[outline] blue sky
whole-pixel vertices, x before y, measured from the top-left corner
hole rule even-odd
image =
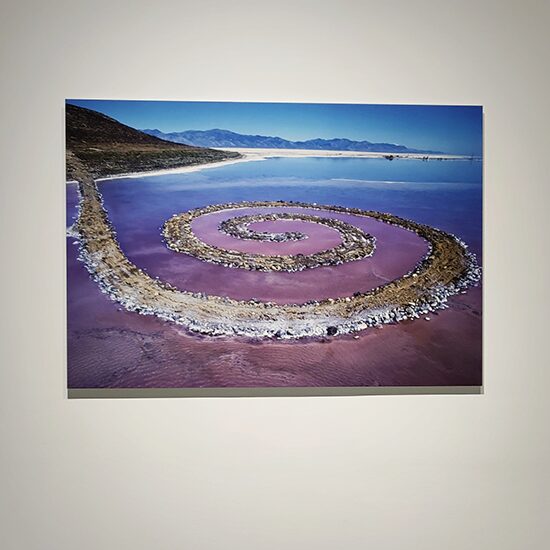
[[[373,105],[347,104],[204,102],[101,100],[69,100],[67,102],[102,112],[129,126],[140,129],[155,128],[165,132],[219,128],[245,134],[256,134],[282,137],[291,140],[303,140],[317,138],[344,138],[401,144],[413,148],[443,151],[448,153],[482,155],[482,108],[478,106]]]

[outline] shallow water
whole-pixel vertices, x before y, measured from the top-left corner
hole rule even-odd
[[[372,288],[409,271],[426,251],[426,243],[411,232],[370,219],[316,211],[299,211],[348,221],[377,237],[377,247],[373,257],[338,266],[317,268],[297,273],[261,273],[212,265],[169,250],[161,240],[160,227],[171,215],[207,204],[257,200],[289,200],[339,205],[388,212],[451,232],[462,238],[481,261],[481,163],[466,161],[430,161],[362,159],[292,159],[286,158],[230,165],[192,173],[111,180],[98,184],[123,251],[142,269],[183,289],[227,295],[239,299],[254,298],[289,303],[347,295]],[[363,331],[357,339],[350,336],[318,341],[281,342],[201,337],[158,319],[126,312],[100,292],[76,257],[77,248],[67,239],[69,387],[194,387],[203,386],[444,385],[481,383],[481,290],[475,288],[451,300],[451,308],[424,319]],[[218,232],[219,221],[230,214],[223,212],[198,218],[192,228],[208,243],[244,251],[277,254],[309,253],[339,244],[338,232],[320,225],[301,222],[260,222],[253,227],[262,231],[300,230],[309,235],[307,240],[282,243],[261,243],[236,239]],[[67,185],[67,208],[69,225],[77,202],[75,185]],[[239,209],[230,215],[249,213]]]

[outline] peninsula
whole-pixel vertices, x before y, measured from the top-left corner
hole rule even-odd
[[[78,159],[87,169],[93,178],[186,167],[242,158],[241,154],[234,151],[229,152],[171,142],[145,134],[121,123],[101,113],[66,103],[66,170],[67,180],[76,179],[82,166],[75,164],[74,159]]]

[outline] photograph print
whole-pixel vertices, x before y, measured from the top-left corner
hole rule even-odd
[[[300,388],[306,389],[347,388],[481,387],[482,383],[482,108],[478,106],[338,104],[110,100],[71,99],[66,101],[67,377],[70,396],[81,390],[143,389],[201,391]]]

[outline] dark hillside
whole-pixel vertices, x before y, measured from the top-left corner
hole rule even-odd
[[[66,139],[67,161],[67,179],[73,179],[76,174],[72,154],[84,163],[94,177],[172,168],[208,163],[233,158],[239,158],[240,154],[170,142],[146,134],[123,124],[101,113],[66,103]]]

